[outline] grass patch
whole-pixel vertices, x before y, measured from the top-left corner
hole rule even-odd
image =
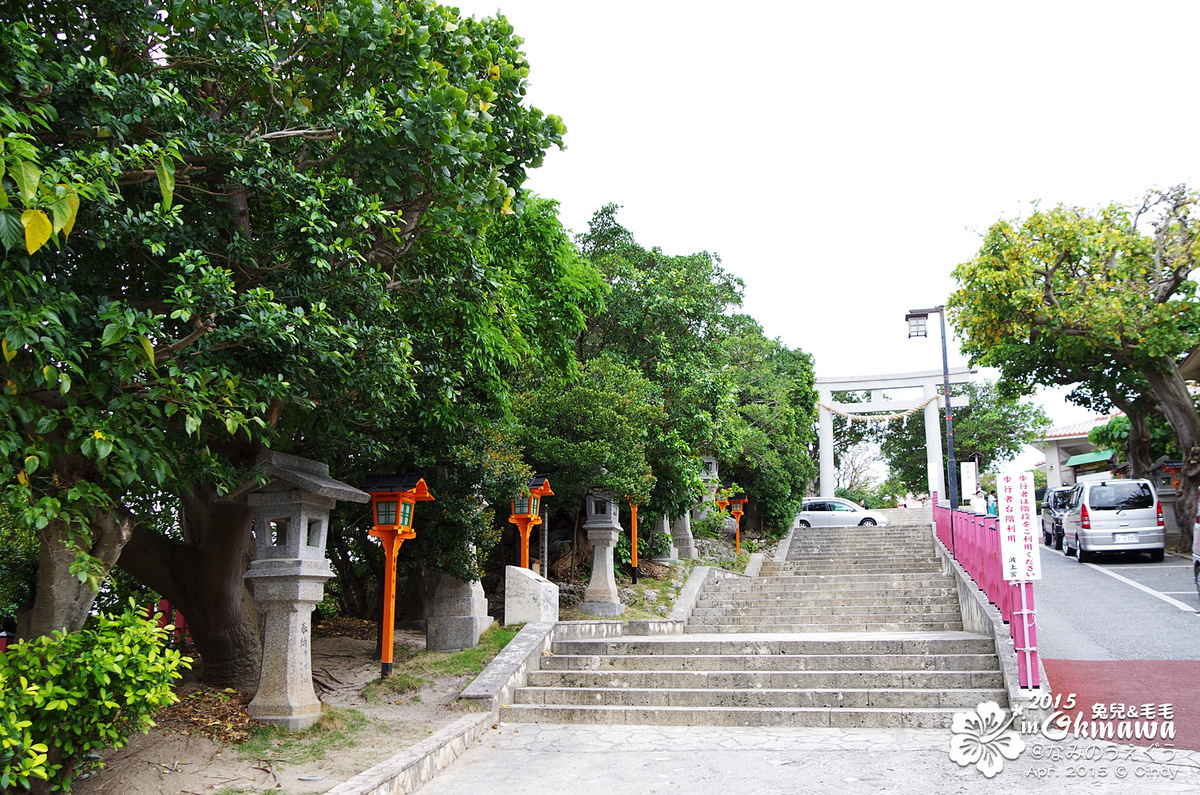
[[[367,717],[356,710],[325,705],[321,717],[315,725],[301,732],[289,732],[281,727],[265,725],[252,731],[250,738],[238,748],[239,754],[245,758],[269,758],[296,764],[322,759],[332,750],[354,746],[358,740],[356,736],[367,724]]]
[[[366,684],[361,692],[367,701],[391,701],[393,696],[420,690],[429,681],[401,671],[392,673],[385,679],[377,679]]]
[[[417,678],[423,676],[457,676],[474,675],[480,673],[498,652],[504,648],[517,634],[519,627],[507,627],[493,626],[482,634],[478,646],[458,652],[421,651],[396,664],[397,673],[392,675],[404,674],[411,678]]]

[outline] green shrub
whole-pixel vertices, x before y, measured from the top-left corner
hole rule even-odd
[[[691,526],[694,537],[700,538],[715,539],[719,538],[723,529],[725,520],[729,515],[714,509],[701,519],[692,522]]]
[[[638,544],[639,561],[669,554],[671,540],[668,534],[657,531],[645,530],[647,531],[639,531]],[[618,537],[614,550],[615,560],[618,565],[630,566],[632,561],[631,557],[632,545],[629,532],[622,532]]]
[[[12,645],[5,654],[0,654],[0,692],[3,696],[0,717],[0,790],[12,787],[29,788],[32,777],[48,781],[52,790],[69,790],[82,762],[91,752],[124,745],[133,730],[145,731],[154,724],[151,716],[162,707],[178,701],[171,684],[191,662],[165,644],[169,635],[131,601],[122,615],[99,614],[88,628],[76,633],[61,632]]]

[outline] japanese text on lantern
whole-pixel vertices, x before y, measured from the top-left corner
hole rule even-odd
[[[1034,503],[1035,499],[1032,475],[1027,471],[999,475],[999,489],[1004,498],[1000,500],[999,530],[1003,578],[1007,581],[1028,581],[1041,579],[1040,560],[1034,518]]]

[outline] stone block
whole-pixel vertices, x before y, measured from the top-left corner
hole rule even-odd
[[[514,566],[505,566],[505,624],[548,622],[559,621],[559,591],[558,586],[541,576],[529,570]]]
[[[444,574],[440,580],[433,600],[432,611],[426,622],[426,637],[427,649],[442,651],[456,651],[476,646],[482,633],[494,623],[494,619],[487,615],[487,601],[479,581],[466,582]]]
[[[491,616],[485,615],[477,616],[431,616],[426,623],[426,649],[441,651],[457,651],[478,646],[480,636],[496,621]]]

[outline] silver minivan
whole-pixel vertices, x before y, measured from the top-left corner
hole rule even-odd
[[[1063,546],[1066,556],[1075,555],[1083,563],[1097,552],[1148,552],[1153,562],[1164,560],[1165,530],[1162,507],[1151,483],[1143,479],[1111,479],[1082,482],[1075,485],[1069,494],[1067,508],[1062,519],[1064,537]]]

